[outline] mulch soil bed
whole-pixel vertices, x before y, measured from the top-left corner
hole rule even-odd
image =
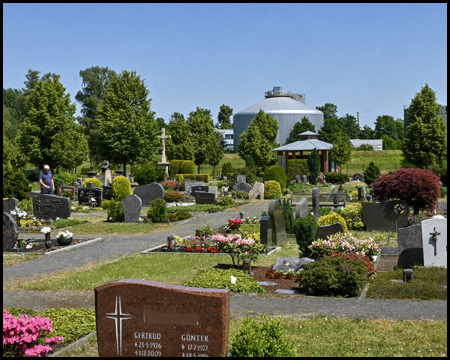
[[[56,239],[52,240],[53,244],[54,245],[50,248],[46,248],[44,244],[44,240],[36,239],[36,242],[40,245],[36,246],[38,247],[34,246],[30,249],[22,248],[24,249],[10,249],[9,252],[13,253],[36,254],[43,254],[64,248],[70,247],[74,245],[82,243],[93,239],[75,239],[68,245],[60,245],[58,244]]]

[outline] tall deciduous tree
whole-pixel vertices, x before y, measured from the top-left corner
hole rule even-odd
[[[170,130],[171,138],[166,139],[166,152],[168,160],[194,160],[194,146],[192,141],[189,127],[186,123],[184,116],[181,115],[173,118],[175,119],[170,122]]]
[[[334,135],[332,144],[334,145],[329,151],[331,158],[336,164],[341,165],[349,162],[350,160],[353,147],[347,134],[342,133],[338,133]]]
[[[277,121],[269,114],[265,115],[264,111],[260,110],[255,119],[252,120],[247,130],[242,133],[240,137],[240,144],[238,147],[238,153],[241,158],[245,160],[248,155],[252,157],[258,167],[263,167],[273,165],[277,162],[277,154],[271,150],[280,146],[280,144],[276,142],[279,126]]]
[[[114,76],[110,82],[104,96],[98,105],[97,112],[96,126],[98,126],[98,141],[103,153],[104,158],[114,163],[121,163],[126,171],[126,165],[150,160],[159,144],[157,133],[158,128],[154,118],[155,114],[151,109],[151,99],[148,99],[149,91],[135,71],[124,71],[117,76]]]
[[[209,165],[213,166],[213,175],[217,165],[219,164],[223,157],[224,152],[223,149],[222,142],[223,138],[222,134],[216,131],[214,131],[214,136],[211,140],[211,144],[209,148],[208,159],[208,161],[207,159]]]
[[[293,128],[290,133],[287,143],[290,143],[295,142],[299,140],[298,137],[299,134],[304,132],[309,131],[315,132],[315,128],[313,124],[310,121],[307,116],[303,116],[300,122],[296,122],[293,127]]]
[[[317,107],[315,108],[323,112],[324,116],[324,120],[325,119],[331,118],[338,119],[337,112],[337,107],[335,104],[329,103],[325,103],[325,105],[320,107],[315,106]]]
[[[357,139],[359,134],[360,129],[358,123],[357,125],[357,120],[354,116],[347,114],[346,115],[340,118],[339,119],[338,123],[343,133],[347,134],[350,139]]]
[[[318,135],[319,133],[318,139],[325,142],[332,143],[333,141],[333,136],[338,133],[342,132],[340,125],[339,127],[338,119],[332,118],[326,118],[322,126],[319,130]]]
[[[233,126],[231,122],[231,117],[233,113],[233,109],[227,105],[224,104],[220,106],[220,110],[218,114],[218,128],[223,129],[233,129]]]
[[[381,115],[383,116],[378,116],[375,122],[375,137],[380,140],[383,135],[386,135],[395,140],[399,139],[396,122],[392,116],[386,115]]]
[[[101,151],[98,147],[97,136],[98,138],[98,129],[95,128],[95,120],[97,117],[97,108],[99,103],[105,95],[108,85],[111,80],[116,74],[116,72],[106,67],[93,66],[84,70],[80,70],[79,75],[82,79],[82,90],[78,92],[75,98],[81,105],[81,112],[82,116],[77,121],[84,127],[89,147],[89,156],[92,165],[97,164],[103,160],[100,155]]]
[[[367,125],[363,125],[365,126],[361,129],[360,130],[359,135],[359,139],[374,139],[374,130]]]
[[[191,135],[192,140],[194,147],[194,162],[198,167],[198,171],[200,174],[200,166],[208,162],[209,152],[209,148],[211,145],[212,141],[215,141],[214,128],[214,123],[210,111],[207,109],[202,109],[197,107],[196,111],[190,112],[187,122]]]
[[[413,99],[408,111],[408,130],[403,143],[403,154],[407,162],[417,167],[424,168],[431,167],[436,163],[441,164],[443,160],[447,158],[447,127],[443,121],[443,117],[439,115],[440,106],[436,101],[436,93],[426,84],[421,90]]]
[[[29,161],[40,168],[46,163],[56,169],[60,168],[69,169],[80,165],[86,159],[88,148],[81,126],[75,123],[74,114],[76,110],[75,104],[70,102],[70,93],[65,94],[65,89],[59,80],[59,75],[44,77],[31,91],[27,101],[29,109],[19,141],[22,153],[28,154]]]

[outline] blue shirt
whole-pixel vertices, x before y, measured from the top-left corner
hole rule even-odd
[[[53,188],[52,182],[53,176],[52,172],[50,171],[49,170],[46,174],[43,170],[43,172],[41,172],[39,176],[39,180],[41,180],[42,178],[43,183],[51,188]]]

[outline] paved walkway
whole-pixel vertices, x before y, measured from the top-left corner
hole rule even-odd
[[[320,313],[331,316],[346,317],[377,318],[413,320],[424,319],[447,320],[447,301],[417,301],[333,298],[290,295],[276,295],[278,296],[232,294],[231,299],[231,316],[238,316],[262,314],[281,315],[304,317]],[[101,262],[121,255],[136,253],[147,249],[156,244],[165,243],[167,237],[173,234],[181,236],[192,235],[196,229],[206,224],[216,228],[226,223],[228,219],[239,217],[239,212],[244,211],[246,216],[255,216],[259,218],[263,211],[268,211],[268,201],[262,201],[257,203],[244,205],[221,213],[200,213],[194,218],[180,224],[174,223],[162,228],[158,234],[129,236],[102,236],[103,240],[65,252],[44,256],[22,263],[3,268],[3,283],[15,279],[25,279],[31,276],[37,276],[60,270],[73,270],[91,262]],[[94,291],[45,291],[23,290],[3,290],[3,306],[11,306],[29,308],[37,310],[60,307],[74,307],[91,308],[95,307],[94,296]],[[98,234],[91,237],[98,238]]]

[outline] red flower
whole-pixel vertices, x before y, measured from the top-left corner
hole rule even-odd
[[[208,252],[213,253],[217,253],[218,250],[214,247],[208,247],[207,250]]]
[[[196,250],[197,253],[202,253],[203,252],[203,248],[200,246],[196,246],[195,250]]]
[[[188,246],[185,248],[186,253],[187,252],[193,252],[194,250],[192,247]]]

